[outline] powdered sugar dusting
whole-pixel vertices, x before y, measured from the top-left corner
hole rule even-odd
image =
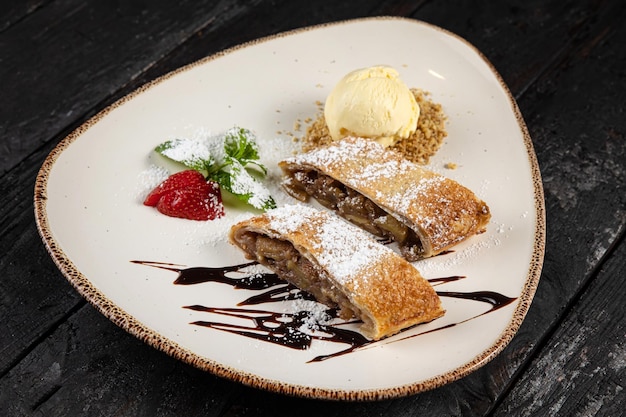
[[[264,185],[258,181],[240,164],[236,161],[234,161],[230,171],[231,175],[231,189],[235,194],[242,195],[249,195],[250,197],[248,203],[254,207],[260,209],[262,209],[272,197],[269,190]]]
[[[167,178],[171,174],[167,169],[152,164],[149,168],[141,172],[138,176],[137,186],[136,191],[136,198],[141,201],[143,201],[151,190],[152,190]]]
[[[169,139],[175,145],[168,149],[162,151],[163,155],[177,161],[203,161],[214,159],[220,162],[225,158],[224,150],[225,134],[212,134],[207,128],[196,128],[189,136],[184,139]]]
[[[361,230],[350,225],[335,215],[324,211],[319,211],[309,206],[297,204],[295,205],[287,205],[269,212],[270,228],[282,234],[288,234],[300,229],[305,224],[315,224],[317,233],[313,239],[313,246],[318,249],[317,258],[318,263],[340,282],[344,282],[352,279],[359,274],[365,268],[375,263],[384,256],[388,256],[391,250],[381,245]]]
[[[373,241],[358,229],[348,225],[343,221],[333,216],[324,224],[320,233],[320,237],[321,241],[319,246],[324,249],[318,257],[318,262],[330,271],[337,280],[343,281],[351,278],[369,265],[374,263],[388,253],[388,249],[378,243]]]
[[[310,164],[314,165],[327,164],[341,164],[349,160],[353,160],[355,155],[365,154],[376,150],[367,146],[369,141],[363,140],[353,142],[347,141],[334,142],[334,146],[319,148],[314,151],[298,155],[292,159],[296,164]]]
[[[437,175],[429,178],[423,178],[422,180],[407,187],[404,193],[391,197],[391,204],[400,212],[404,213],[408,212],[409,207],[412,202],[425,200],[430,192],[437,189],[444,181],[445,178]],[[439,203],[446,203],[444,200]]]
[[[289,234],[300,229],[305,222],[307,222],[310,217],[315,214],[316,210],[311,207],[299,204],[289,204],[282,207],[269,211],[268,214],[270,222],[270,227],[281,234]]]
[[[360,138],[350,138],[354,140],[345,140],[336,142],[331,146],[296,156],[290,160],[295,163],[316,166],[326,166],[339,167],[349,164],[360,164],[357,170],[352,170],[350,177],[345,179],[346,185],[356,189],[379,185],[381,180],[394,180],[406,174],[411,175],[412,172],[419,172],[423,170],[415,164],[403,158],[400,158],[377,143],[373,141]],[[430,172],[414,184],[399,184],[407,186],[404,193],[397,193],[395,187],[392,195],[394,207],[403,204],[408,204],[414,196],[419,197],[444,180],[444,177]],[[387,199],[391,198],[379,190],[378,197]],[[407,206],[399,209],[406,212]]]
[[[495,236],[491,235],[487,235],[478,239],[474,240],[469,243],[461,250],[457,250],[440,258],[438,257],[421,260],[414,263],[417,269],[425,276],[435,276],[448,272],[475,260],[482,254],[502,244],[502,240]]]
[[[163,150],[161,153],[165,156],[177,161],[194,161],[199,162],[213,159],[212,158],[211,153],[212,142],[202,139],[175,139],[171,141],[173,147]]]
[[[268,178],[272,176],[272,172],[274,172],[279,176],[275,179],[279,180],[283,176],[279,168],[278,170],[278,163],[287,158],[292,157],[302,151],[302,144],[293,140],[292,138],[276,137],[264,137],[262,142],[263,146],[262,151],[259,155],[261,162],[269,169]]]
[[[285,313],[292,314],[300,314],[305,312],[306,316],[302,319],[302,325],[298,330],[306,334],[314,334],[315,331],[320,330],[320,327],[328,324],[334,319],[328,312],[328,307],[315,301],[302,298],[297,298],[288,304],[289,309]]]
[[[382,178],[392,178],[393,176],[401,174],[413,168],[412,164],[406,160],[393,160],[380,163],[371,164],[367,166],[359,173],[350,179],[350,181],[354,186],[359,182],[368,182],[373,183],[378,181]]]
[[[206,222],[195,222],[192,227],[184,234],[185,246],[197,248],[200,253],[202,246],[209,246],[213,247],[226,242],[231,228],[234,224],[252,217],[254,214],[250,212],[245,212],[234,215],[228,214],[222,218],[216,219]]]

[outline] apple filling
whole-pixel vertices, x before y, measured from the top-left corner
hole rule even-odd
[[[335,211],[349,221],[383,240],[391,240],[397,242],[403,256],[410,261],[421,259],[424,250],[421,242],[415,231],[410,228],[380,207],[368,198],[342,183],[313,169],[294,171],[289,180],[283,184],[286,191],[295,198],[301,201],[306,201],[310,196],[314,198],[325,207]]]
[[[238,243],[247,254],[250,259],[254,259],[274,271],[279,277],[314,296],[317,301],[332,308],[338,308],[340,318],[347,319],[353,317],[360,317],[358,313],[346,295],[333,286],[331,281],[324,279],[320,276],[323,272],[297,250],[290,242],[269,237],[265,235],[249,231],[237,235]]]

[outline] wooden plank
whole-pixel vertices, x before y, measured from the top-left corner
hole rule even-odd
[[[0,408],[5,416],[77,416],[82,415],[123,416],[192,415],[219,416],[224,402],[228,400],[231,390],[240,389],[238,384],[223,381],[212,375],[202,372],[153,349],[125,333],[90,306],[86,306],[57,328],[52,336],[41,343],[4,377],[0,379]]]
[[[0,2],[0,33],[25,18],[30,14],[49,3],[52,0],[29,0],[20,2],[8,1]]]
[[[4,374],[53,328],[76,308],[85,303],[81,298],[61,275],[49,256],[40,240],[34,221],[33,204],[33,183],[43,156],[40,154],[38,158],[30,159],[0,179],[0,193],[3,197],[3,203],[0,215],[0,227],[2,238],[0,242],[0,270],[2,274],[0,281],[0,329],[0,376]]]
[[[572,4],[555,1],[540,1],[507,3],[497,2],[487,5],[480,2],[439,1],[403,2],[373,2],[369,5],[361,1],[359,5],[338,3],[331,8],[319,7],[315,4],[265,4],[256,5],[254,16],[239,22],[246,29],[226,38],[219,38],[203,31],[146,72],[127,92],[146,82],[174,69],[205,57],[208,51],[219,51],[261,37],[305,26],[361,17],[386,15],[410,17],[440,26],[462,37],[475,46],[492,62],[517,97],[546,69],[551,62],[559,57],[577,37],[584,36],[582,28],[587,21],[610,8],[610,4],[600,6],[597,11],[582,3]],[[511,48],[501,48],[503,41]],[[512,18],[509,9],[515,10]]]
[[[546,327],[547,318],[563,314],[567,300],[576,300],[579,294],[588,284],[590,293],[574,306],[563,326],[546,344],[540,339],[532,342],[538,344],[539,355],[498,412],[502,415],[515,404],[528,406],[526,415],[550,414],[551,408],[563,415],[576,415],[575,411],[593,410],[598,405],[600,415],[621,415],[605,399],[624,376],[611,367],[611,355],[624,355],[623,299],[623,265],[614,265],[624,259],[623,241],[599,276],[595,276],[597,266],[610,248],[623,237],[626,227],[626,123],[620,106],[615,106],[626,93],[626,85],[618,80],[624,79],[626,30],[621,23],[624,16],[623,10],[601,25],[604,29],[590,33],[586,42],[580,44],[561,63],[542,78],[524,103],[539,140],[538,155],[544,178],[548,207],[548,236],[553,236],[546,255],[545,272],[537,296],[542,298],[531,309],[524,332]],[[560,360],[563,374],[555,380],[556,364],[548,364],[552,360]],[[597,321],[607,316],[607,323]]]
[[[0,78],[5,86],[11,86],[0,95],[0,116],[3,141],[0,156],[0,174],[6,172],[27,155],[86,114],[91,113],[115,91],[136,77],[191,36],[217,20],[224,23],[245,8],[245,2],[196,2],[192,0],[149,2],[134,0],[122,2],[92,2],[88,4],[79,0],[61,0],[38,9],[0,34]]]
[[[380,1],[373,0],[354,2],[339,2],[321,7],[316,3],[297,3],[287,0],[280,0],[272,2],[262,2],[254,5],[253,14],[242,14],[232,22],[232,29],[224,29],[221,24],[212,25],[202,31],[158,62],[116,95],[118,97],[125,95],[144,84],[185,65],[189,64],[226,49],[265,37],[292,30],[315,25],[363,17],[391,14],[403,16],[415,10],[423,1],[417,2],[410,7],[394,8],[389,8],[390,2],[381,5]],[[223,36],[220,32],[227,32],[227,36]]]
[[[597,277],[591,282],[579,301],[575,304],[564,322],[542,348],[539,356],[535,358],[503,402],[496,410],[494,416],[534,416],[545,415],[592,416],[614,416],[623,415],[623,407],[626,401],[626,320],[623,296],[626,292],[626,265],[623,261],[626,257],[626,241],[622,240],[614,254],[601,269]]]
[[[521,96],[532,83],[556,60],[564,54],[574,45],[588,36],[587,29],[594,24],[594,20],[600,15],[612,14],[614,9],[620,8],[616,1],[593,4],[582,2],[530,1],[498,2],[465,1],[443,0],[429,3],[418,11],[414,16],[447,29],[466,39],[490,60],[516,97]]]

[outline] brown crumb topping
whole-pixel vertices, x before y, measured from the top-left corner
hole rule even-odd
[[[420,89],[413,88],[412,91],[420,108],[420,115],[416,131],[408,138],[399,140],[392,148],[398,151],[411,161],[420,164],[427,164],[429,160],[439,149],[447,135],[445,124],[446,118],[441,105],[430,100],[430,94]],[[303,151],[309,151],[332,142],[323,114],[314,120],[308,128],[303,139]]]

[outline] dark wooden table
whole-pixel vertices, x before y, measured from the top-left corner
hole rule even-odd
[[[140,1],[31,0],[19,2],[3,1],[0,10],[0,246],[0,416],[79,416],[250,416],[254,415],[349,416],[542,415],[619,416],[626,410],[626,283],[626,105],[626,7],[623,1],[386,1],[335,2],[255,1]],[[377,15],[405,16],[435,24],[462,36],[484,53],[509,86],[519,104],[533,140],[543,178],[547,217],[547,239],[543,273],[532,305],[518,334],[501,354],[479,370],[454,383],[410,397],[373,402],[333,402],[290,397],[251,388],[200,371],[146,345],[113,324],[82,299],[53,264],[40,239],[33,216],[33,185],[40,165],[56,144],[92,115],[144,83],[181,66],[240,43],[295,28],[346,19]]]

